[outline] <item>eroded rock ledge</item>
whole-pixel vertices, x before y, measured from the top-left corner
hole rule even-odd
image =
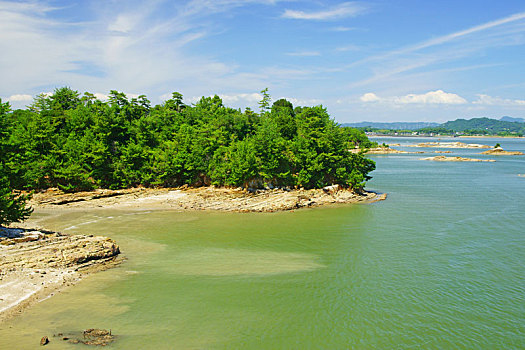
[[[243,212],[268,212],[297,209],[328,204],[343,203],[369,202],[385,199],[386,195],[368,192],[357,193],[334,184],[323,189],[295,189],[291,190],[275,189],[248,191],[239,188],[207,187],[192,188],[188,187],[152,189],[142,188],[115,191],[107,190],[101,190],[71,194],[64,194],[54,190],[35,194],[30,204],[35,208],[69,208],[73,209],[96,208],[129,209],[164,209],[187,210],[209,210]]]
[[[63,287],[74,283],[89,273],[106,269],[120,263],[117,258],[120,253],[119,246],[112,240],[105,237],[89,235],[66,235],[59,233],[22,229],[0,228],[0,321],[15,314],[36,301],[49,297]]]

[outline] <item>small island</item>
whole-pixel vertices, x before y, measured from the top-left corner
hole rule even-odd
[[[519,151],[506,151],[499,147],[496,147],[496,148],[485,151],[480,154],[491,155],[524,155],[524,153]]]
[[[307,107],[297,106],[282,98],[272,103],[267,89],[263,90],[259,113],[247,108],[243,111],[226,107],[218,96],[203,97],[193,105],[184,104],[181,93],[173,92],[172,98],[159,105],[153,106],[144,94],[130,99],[124,93],[112,90],[107,101],[102,101],[86,91],[83,96],[68,87],[57,88],[52,95],[38,95],[28,109],[11,111],[8,103],[1,103],[1,125],[0,143],[2,154],[0,166],[9,186],[15,190],[40,192],[55,188],[66,193],[103,189],[114,190],[137,188],[177,188],[183,186],[192,187],[240,188],[247,193],[276,189],[288,192],[294,190],[320,190],[328,186],[338,185],[341,190],[363,195],[366,181],[370,179],[369,173],[375,169],[375,162],[362,154],[348,151],[355,148],[366,149],[377,147],[362,131],[342,127],[333,120],[322,106]]]
[[[495,162],[495,160],[489,159],[483,160],[485,159],[479,159],[462,157],[456,156],[457,157],[436,156],[434,157],[421,158],[421,160],[439,161],[442,162]]]

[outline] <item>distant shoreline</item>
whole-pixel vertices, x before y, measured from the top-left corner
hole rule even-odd
[[[525,139],[525,137],[515,136],[492,136],[488,135],[482,136],[472,136],[468,135],[456,136],[447,135],[433,136],[410,135],[409,135],[366,135],[370,138],[437,138],[435,139],[444,138],[484,138],[507,139]]]

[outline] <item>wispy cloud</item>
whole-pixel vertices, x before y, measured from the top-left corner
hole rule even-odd
[[[321,54],[320,52],[316,51],[301,51],[297,52],[291,52],[285,54],[288,56],[320,56]]]
[[[283,18],[305,20],[315,20],[319,21],[334,20],[355,16],[362,13],[366,11],[367,7],[363,4],[359,2],[345,2],[336,6],[321,10],[317,11],[309,11],[311,12],[296,10],[286,9],[282,16]]]
[[[358,87],[380,82],[395,76],[411,71],[437,65],[441,63],[450,62],[475,55],[484,50],[497,47],[522,45],[525,41],[523,34],[525,30],[523,23],[525,19],[525,11],[513,15],[438,37],[427,40],[411,45],[363,58],[345,66],[342,70],[347,70],[362,66],[368,66],[373,70],[373,74],[366,78],[350,83],[347,87]]]
[[[338,47],[334,50],[340,52],[354,51],[358,51],[362,49],[359,46],[355,45],[346,45],[344,46]]]
[[[336,32],[346,32],[354,30],[356,30],[359,28],[351,27],[342,26],[339,26],[332,28],[329,30]]]
[[[471,103],[479,105],[498,106],[525,106],[525,100],[515,99],[506,99],[498,97],[493,97],[488,95],[480,94],[479,93],[478,97],[479,98]]]
[[[230,13],[246,4],[273,5],[278,1],[264,0],[193,0],[181,5],[162,0],[143,2],[107,2],[90,8],[82,20],[76,22],[61,15],[61,9],[49,6],[46,1],[0,1],[0,40],[2,47],[0,58],[0,75],[6,84],[0,84],[0,96],[11,96],[15,90],[21,94],[35,94],[58,86],[67,85],[89,91],[105,91],[109,89],[146,92],[159,96],[166,86],[172,86],[176,89],[186,88],[188,93],[199,90],[199,86],[206,86],[210,89],[229,89],[250,85],[266,86],[261,81],[265,75],[247,75],[238,71],[238,67],[230,62],[222,62],[211,55],[196,55],[185,49],[188,45],[220,31],[219,23],[210,19],[217,14],[226,12]]]
[[[417,51],[426,48],[434,46],[443,44],[457,39],[465,36],[496,27],[509,23],[525,19],[525,12],[521,12],[513,15],[479,25],[460,31],[456,32],[436,38],[423,42],[407,48],[400,52],[408,52]]]

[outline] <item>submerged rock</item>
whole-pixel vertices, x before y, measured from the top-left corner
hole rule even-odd
[[[115,336],[112,334],[111,330],[99,329],[95,329],[91,328],[83,331],[80,337],[63,337],[62,339],[67,342],[71,344],[80,344],[96,346],[106,346],[110,344],[115,340]]]

